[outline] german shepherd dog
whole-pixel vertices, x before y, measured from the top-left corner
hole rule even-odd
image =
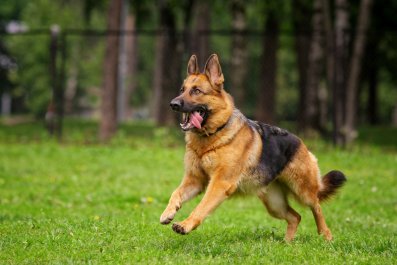
[[[287,197],[290,193],[302,204],[310,207],[316,222],[318,233],[323,235],[326,240],[332,240],[332,234],[327,226],[319,203],[329,198],[347,180],[341,171],[332,171],[321,178],[316,158],[298,137],[283,129],[246,118],[234,105],[232,97],[223,89],[224,78],[217,54],[213,54],[208,59],[203,73],[200,73],[196,56],[191,56],[187,68],[187,77],[184,81],[179,95],[170,102],[172,110],[183,113],[181,127],[186,133],[185,173],[181,184],[172,194],[168,204],[160,218],[161,224],[169,224],[183,203],[206,190],[202,200],[186,220],[172,224],[172,229],[178,234],[187,234],[199,226],[209,214],[213,211],[226,199],[237,191],[247,192],[256,194],[273,217],[287,221],[286,241],[292,241],[302,217],[289,205]]]

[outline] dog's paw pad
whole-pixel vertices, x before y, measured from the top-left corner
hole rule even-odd
[[[333,239],[333,237],[331,233],[329,232],[324,234],[324,238],[328,241],[332,241]]]
[[[172,226],[173,231],[180,234],[184,235],[187,234],[185,228],[179,224],[175,223]]]
[[[171,214],[167,213],[163,213],[160,218],[160,223],[164,225],[171,223],[172,220],[174,219],[175,213]]]
[[[162,219],[161,218],[160,223],[164,225],[168,224],[173,220],[170,218],[164,218],[166,219]]]

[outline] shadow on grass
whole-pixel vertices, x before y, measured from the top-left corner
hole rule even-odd
[[[249,230],[247,229],[225,228],[221,228],[220,231],[214,231],[212,227],[209,231],[194,231],[188,235],[183,235],[173,234],[174,232],[161,242],[156,242],[155,245],[165,251],[179,251],[184,252],[209,254],[205,252],[211,251],[212,255],[217,252],[217,248],[232,248],[237,244],[242,243],[246,244],[273,243],[281,244],[285,243],[283,236],[279,231],[276,232],[272,229],[266,229],[262,228]]]

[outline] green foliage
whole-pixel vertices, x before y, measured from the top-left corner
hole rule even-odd
[[[263,30],[265,20],[270,9],[275,12],[280,22],[280,47],[278,51],[277,102],[277,115],[280,120],[296,120],[296,112],[299,98],[297,66],[295,60],[293,9],[294,1],[263,1],[252,0],[245,1],[247,17],[247,29],[257,33]],[[20,0],[4,0],[0,6],[0,27],[11,20],[20,20],[31,29],[49,29],[54,24],[60,25],[61,29],[69,28],[82,29],[88,28],[101,30],[106,28],[106,17],[108,1],[76,0],[63,1],[43,0],[32,1]],[[14,85],[12,93],[15,97],[24,98],[29,112],[41,117],[51,97],[51,84],[49,78],[49,38],[47,33],[39,36],[5,36],[1,41],[16,60],[19,67],[17,71],[10,72],[4,80],[11,80]],[[387,6],[380,1],[374,1],[373,15],[368,40],[378,42],[376,58],[368,58],[369,63],[377,63],[379,70],[379,114],[381,122],[386,123],[390,121],[391,111],[396,101],[395,77],[396,67],[396,34],[392,33],[396,23],[394,17],[397,1],[391,1]],[[102,85],[105,36],[75,36],[68,36],[66,74],[68,78],[73,70],[77,68],[77,96],[75,100],[81,107],[94,109],[98,108],[100,89]],[[152,95],[156,35],[138,35],[138,57],[137,86],[131,102],[135,108],[151,105]],[[254,34],[247,36],[249,54],[248,77],[245,83],[246,95],[246,103],[239,107],[252,117],[257,99],[257,92],[261,79],[261,56],[264,49],[262,36]],[[130,1],[130,10],[137,17],[137,28],[141,30],[159,29],[158,5],[157,1]],[[211,3],[211,30],[230,30],[232,19],[230,11],[230,1],[216,1]],[[231,36],[213,34],[210,39],[211,51],[220,55],[228,89],[228,75],[230,62]],[[185,13],[187,5],[190,1],[171,0],[167,1],[175,17],[177,31],[188,29],[193,25],[185,25],[189,20]],[[349,10],[351,14],[351,21],[355,22],[360,1],[352,1]],[[306,10],[311,10],[312,1],[301,0]],[[181,60],[183,70],[190,54],[184,54]],[[366,100],[366,90],[363,89],[361,102],[363,107]],[[304,17],[298,18],[311,20],[308,11],[303,11]],[[359,121],[364,120],[364,107],[361,108]],[[363,73],[363,83],[365,88],[365,77]]]
[[[43,114],[51,97],[51,89],[49,77],[49,69],[48,65],[49,61],[49,54],[48,50],[49,44],[49,38],[46,36],[37,36],[33,37],[29,36],[17,36],[13,37],[10,37],[9,48],[13,55],[17,57],[18,71],[14,71],[14,74],[11,76],[13,83],[17,85],[13,92],[15,94],[23,94],[26,98],[26,102],[27,106],[34,114],[39,115]],[[25,51],[28,46],[29,48],[28,52]]]
[[[28,1],[26,0],[3,0],[0,6],[0,27],[3,27],[8,21],[17,19],[20,16],[21,12]]]
[[[391,79],[395,78],[394,75],[389,72],[382,71],[381,70],[379,74],[380,78],[379,87],[378,86],[379,101],[381,105],[379,109],[379,116],[381,117],[381,121],[386,124],[387,124],[387,122],[391,120],[393,109],[395,107],[397,99],[397,89],[392,80]]]
[[[110,145],[100,145],[95,142],[97,124],[92,122],[66,121],[67,136],[63,144],[58,144],[48,139],[40,124],[24,124],[11,127],[0,124],[0,264],[104,264],[257,264],[395,264],[397,248],[397,211],[395,200],[397,149],[386,151],[376,146],[361,144],[350,152],[336,149],[321,141],[308,141],[309,148],[317,155],[323,173],[335,169],[344,170],[348,179],[347,184],[331,202],[322,205],[327,222],[335,237],[333,243],[326,242],[316,234],[315,223],[309,209],[293,204],[302,215],[302,221],[295,241],[289,244],[283,242],[286,223],[269,217],[260,201],[254,197],[238,197],[227,201],[195,231],[185,237],[175,234],[170,227],[159,225],[159,217],[166,205],[171,192],[180,182],[183,172],[183,160],[182,133],[167,129],[156,129],[149,124],[122,125],[121,132]],[[186,204],[176,216],[176,220],[184,220],[198,202],[198,198]],[[395,130],[383,129],[374,134],[381,138],[395,136]]]
[[[281,120],[296,120],[299,101],[298,76],[296,65],[296,55],[294,51],[294,38],[290,36],[282,35],[280,37],[280,47],[278,53],[278,59],[281,62],[278,66],[277,85],[278,87],[276,100],[277,100],[276,110],[277,112],[277,117]]]
[[[136,107],[140,107],[145,105],[150,104],[150,97],[152,93],[153,80],[154,67],[155,57],[155,37],[151,36],[142,36],[138,38],[138,48],[140,50],[138,56],[139,63],[138,65],[136,78],[137,80],[137,87],[131,103]],[[141,47],[146,47],[146,49],[140,49]]]
[[[50,43],[49,34],[45,33],[41,36],[35,35],[21,35],[8,37],[7,46],[11,53],[17,60],[18,66],[18,70],[12,77],[17,86],[16,91],[21,91],[25,94],[27,106],[32,113],[41,116],[45,111],[51,97],[51,84],[49,72],[49,61],[50,57],[49,48]],[[67,5],[56,1],[44,0],[38,0],[40,1],[28,2],[22,11],[20,19],[30,29],[44,28],[50,31],[50,27],[55,24],[59,25],[61,29],[68,28],[78,27],[82,24],[79,14],[79,6]]]

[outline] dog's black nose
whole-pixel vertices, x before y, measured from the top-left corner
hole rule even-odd
[[[170,102],[170,104],[171,108],[175,111],[179,111],[183,106],[183,100],[181,99],[176,98],[174,99]]]

